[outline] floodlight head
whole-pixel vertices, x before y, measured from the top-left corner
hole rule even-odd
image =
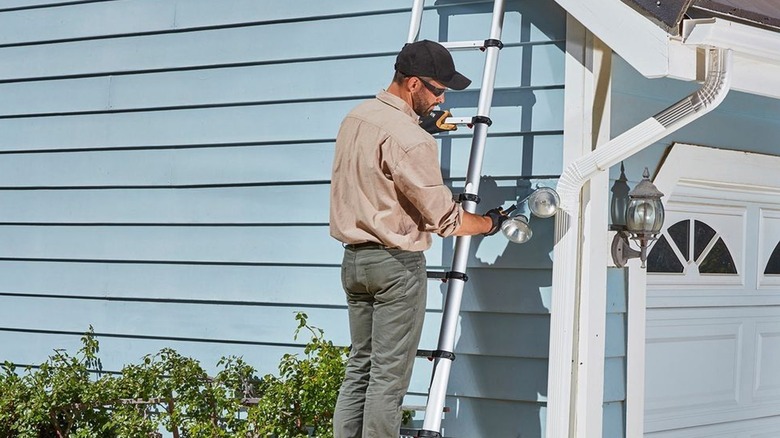
[[[501,226],[501,230],[507,239],[515,243],[524,243],[531,239],[533,233],[529,225],[526,217],[522,215],[518,215],[510,218],[504,221]]]
[[[556,214],[560,203],[560,199],[556,191],[548,187],[538,187],[528,198],[527,203],[531,213],[540,218],[548,218]]]

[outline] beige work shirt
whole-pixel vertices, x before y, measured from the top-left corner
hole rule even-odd
[[[418,126],[418,117],[407,103],[393,94],[382,91],[376,97],[357,106],[343,120],[337,137],[331,184],[330,219],[330,233],[335,239],[348,244],[375,242],[389,247],[412,251],[423,251],[431,247],[431,231],[445,237],[453,234],[460,226],[463,214],[461,206],[453,201],[451,191],[443,183],[439,161],[438,146],[432,136]]]

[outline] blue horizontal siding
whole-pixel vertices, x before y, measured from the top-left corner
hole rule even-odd
[[[263,106],[215,108],[118,114],[108,114],[56,117],[43,117],[0,120],[0,130],[3,141],[0,151],[19,150],[52,150],[157,146],[224,144],[250,142],[275,142],[331,139],[335,138],[340,120],[356,102],[345,101],[330,103],[325,102]]]
[[[114,1],[112,0],[4,0],[0,8],[0,12],[5,12],[13,10],[22,9],[44,8],[49,7],[58,7],[64,5],[78,3],[84,3],[88,1]]]
[[[276,186],[151,190],[133,189],[0,191],[0,205],[18,206],[0,212],[0,223],[17,222],[46,223],[169,224],[245,224],[249,225],[272,224],[328,224],[329,185],[325,184]]]
[[[0,293],[2,330],[32,330],[50,332],[81,333],[91,324],[97,333],[117,337],[182,340],[217,343],[237,343],[249,345],[271,345],[295,343],[286,340],[298,324],[292,315],[302,307],[295,305],[273,305],[241,302],[235,303],[147,301],[132,301],[110,300],[97,297],[89,299],[64,296],[58,297],[4,294]],[[489,357],[511,359],[518,357],[531,358],[547,358],[547,343],[537,335],[546,331],[549,321],[547,316],[486,314],[467,312],[462,315],[464,322],[474,327],[469,334],[465,333],[458,342],[458,353],[482,358]],[[346,318],[346,307],[343,298],[329,306],[304,308],[312,321],[318,321],[317,326],[332,334],[329,338],[338,345],[349,345],[349,336],[341,328]],[[420,345],[431,349],[436,345],[437,335],[434,329],[440,325],[440,312],[429,312],[426,318],[427,329]],[[60,318],[62,306],[76,304],[65,319]],[[31,327],[28,314],[35,312],[41,320]],[[488,320],[493,320],[493,326],[487,327]],[[502,330],[509,333],[502,335],[495,333]],[[219,296],[216,288],[213,295]],[[153,305],[156,311],[149,311]]]
[[[465,312],[489,312],[493,314],[507,313],[512,314],[535,315],[544,315],[549,314],[551,298],[551,271],[547,269],[508,269],[486,268],[473,268],[469,273],[469,281],[465,284],[461,309]],[[533,336],[539,336],[543,337],[549,334],[549,329],[534,332]],[[516,334],[515,329],[510,329],[509,333]],[[492,333],[488,326],[486,335]]]
[[[19,152],[4,155],[0,163],[0,190],[19,189],[62,189],[117,188],[132,189],[155,188],[213,188],[258,185],[279,185],[299,183],[320,184],[329,182],[332,163],[333,139],[320,142],[186,148],[180,147],[140,150],[98,150],[48,154]],[[491,177],[525,176],[540,175],[548,178],[529,178],[529,183],[555,186],[555,180],[548,177],[560,173],[561,153],[558,147],[561,139],[561,133],[546,133],[499,136],[489,136],[487,152],[483,162]],[[463,154],[470,149],[471,139],[465,135],[446,137],[440,150],[444,177],[463,178],[469,159]]]
[[[3,305],[0,311],[3,329],[28,329],[30,321],[27,315],[34,313],[39,319],[33,328],[43,331],[78,333],[85,331],[91,323],[97,333],[105,333],[115,336],[185,340],[269,345],[294,343],[281,341],[290,337],[298,324],[293,317],[297,307],[291,306],[274,306],[222,305],[191,303],[139,302],[123,302],[110,300],[12,296],[2,296]],[[349,345],[349,338],[339,327],[346,318],[346,307],[338,308],[311,308],[306,310],[312,321],[318,321],[317,325],[332,334],[331,339],[338,345]],[[70,309],[66,318],[62,318],[62,305],[67,305]],[[438,319],[433,315],[429,315],[432,323]],[[156,312],[149,312],[153,304]]]
[[[627,324],[627,269],[613,267],[607,269],[607,290],[605,342],[604,386],[603,395],[602,434],[603,438],[617,438],[625,436],[625,414],[626,388]]]
[[[549,349],[549,315],[526,315],[490,313],[484,311],[476,312],[461,312],[461,324],[471,328],[467,331],[463,331],[458,341],[458,352],[475,355],[519,357],[530,358],[547,358]]]
[[[291,3],[280,0],[221,0],[217,2],[209,0],[120,0],[102,1],[46,0],[28,1],[5,0],[0,7],[0,11],[17,10],[5,13],[0,19],[0,45],[53,41],[80,38],[95,38],[128,34],[187,30],[207,27],[241,25],[248,23],[267,23],[277,21],[291,21],[321,18],[327,16],[383,13],[410,9],[411,2],[404,0],[383,1],[381,6],[358,0],[344,0],[329,5],[317,0],[301,0]],[[48,5],[60,7],[44,7]]]
[[[17,44],[75,39],[98,38],[128,34],[171,32],[214,27],[244,26],[248,23],[257,24],[318,20],[328,17],[387,14],[409,10],[411,3],[405,0],[383,1],[381,5],[371,4],[358,0],[346,0],[331,4],[315,0],[301,0],[291,3],[281,0],[266,1],[261,3],[254,0],[222,0],[218,2],[207,0],[115,0],[107,1],[51,0],[5,0],[0,8],[0,12],[5,12],[0,19],[0,45]],[[461,4],[428,5],[427,15],[439,14],[446,15],[469,12],[467,23],[478,29],[486,29],[489,24],[486,14],[493,5],[490,1],[474,1]],[[510,17],[514,13],[526,13],[529,8],[520,3],[510,4],[507,10]],[[558,25],[558,34],[562,36],[562,25],[551,21],[548,25]],[[535,22],[544,18],[536,15]],[[475,39],[481,39],[485,35],[480,34]]]
[[[233,105],[241,103],[272,103],[281,101],[342,99],[346,96],[359,97],[372,96],[390,82],[394,55],[379,57],[314,61],[303,64],[298,69],[285,64],[191,70],[112,76],[0,83],[0,118],[4,115],[63,113],[185,107],[209,105]],[[496,88],[558,86],[562,81],[563,52],[557,43],[542,43],[529,45],[508,47],[501,51],[501,59],[508,61],[499,64]],[[478,52],[457,52],[455,58],[464,74],[476,79],[481,73],[481,59],[484,55]],[[519,71],[524,57],[534,59],[532,67],[521,83],[515,72]],[[344,75],[343,71],[358,71],[360,75]]]
[[[443,421],[444,429],[444,436],[477,437],[493,436],[498,437],[545,437],[546,406],[537,402],[511,402],[502,400],[482,399],[458,396],[460,397],[448,397],[445,404],[452,410],[446,414]],[[414,417],[419,419],[421,427],[423,414]],[[484,431],[490,431],[491,435],[486,435]]]
[[[604,373],[605,379],[604,402],[624,402],[626,398],[626,389],[625,385],[626,377],[626,362],[624,357],[614,357],[605,359]],[[609,384],[612,382],[617,382],[620,384]]]
[[[261,142],[295,142],[334,139],[341,120],[361,99],[331,102],[315,102],[173,110],[162,111],[0,119],[0,132],[3,132],[0,151],[90,149],[190,145],[206,145]],[[563,89],[544,89],[531,92],[506,92],[508,103],[494,107],[490,115],[494,122],[492,134],[543,131],[561,132],[562,122]],[[476,92],[450,96],[450,104],[465,114],[473,114],[476,110]],[[500,99],[503,93],[497,93],[495,99]]]
[[[460,354],[453,364],[449,382],[448,393],[453,395],[498,400],[507,400],[537,402],[546,402],[547,370],[547,359],[480,356]]]
[[[604,418],[602,434],[602,438],[615,438],[626,437],[625,421],[624,402],[610,402],[604,404]]]
[[[282,264],[309,264],[324,265],[340,263],[342,246],[329,236],[327,226],[274,227],[270,226],[249,228],[233,226],[218,227],[200,226],[125,226],[121,227],[103,226],[45,226],[8,225],[0,227],[0,258],[43,258],[77,260],[231,263]]]
[[[178,149],[83,151],[51,154],[43,153],[20,153],[3,155],[0,161],[0,188],[26,187],[169,187],[203,185],[258,184],[279,184],[305,181],[318,182],[329,181],[332,167],[333,139],[325,142],[213,147]]]
[[[346,306],[341,286],[339,267],[283,266],[253,266],[117,263],[113,264],[64,262],[20,261],[0,261],[3,277],[0,283],[0,294],[34,295],[100,299],[120,301],[165,302],[181,302],[260,305],[287,305],[302,308],[320,306]],[[429,291],[429,309],[440,309],[440,292],[436,283],[431,281]]]
[[[0,46],[15,44],[109,35],[114,34],[133,33],[145,30],[154,30],[174,27],[176,18],[176,0],[122,0],[106,2],[78,3],[57,7],[25,9],[6,12],[0,16]],[[0,8],[8,7],[4,2]]]
[[[607,335],[605,339],[605,356],[608,358],[621,358],[625,359],[627,346],[626,341],[626,314],[608,314],[606,320],[606,329]],[[625,386],[625,382],[617,380],[610,380],[610,385],[619,386]]]
[[[217,28],[192,32],[158,34],[65,42],[39,45],[0,47],[0,57],[5,61],[0,67],[0,80],[22,79],[176,69],[195,67],[272,63],[372,55],[388,55],[396,52],[405,40],[409,17],[408,11],[388,14],[327,19],[316,21],[290,22],[242,27]],[[445,35],[441,35],[439,14],[428,13],[424,15],[420,38],[439,40],[484,40],[489,26],[480,26],[478,18],[489,21],[489,10],[469,15],[466,20],[456,18],[449,20]],[[503,41],[508,44],[535,41],[562,40],[560,29],[552,29],[545,33],[534,27],[521,28],[522,20],[505,20]],[[353,35],[372,35],[372,38],[351,38],[348,44],[327,38],[312,38],[311,35],[339,35],[343,29],[349,29]]]
[[[302,308],[321,306],[345,306],[345,300],[341,288],[339,267],[293,266],[255,266],[119,263],[111,264],[76,262],[16,261],[0,261],[0,269],[4,274],[0,287],[0,294],[33,295],[100,299],[123,301],[136,300],[150,302],[182,302],[263,305],[292,305]],[[463,312],[486,312],[490,315],[503,314],[548,315],[550,270],[502,269],[481,267],[472,269],[464,289],[462,308]],[[438,281],[428,281],[428,309],[434,311],[442,309],[442,295],[446,290],[446,285]],[[505,285],[497,289],[493,284]]]
[[[340,243],[330,237],[327,226],[278,226],[269,225],[248,227],[229,225],[216,227],[207,225],[175,226],[150,225],[146,226],[129,225],[125,226],[23,225],[7,224],[0,227],[0,259],[20,259],[119,262],[273,265],[335,265],[340,263],[343,250]],[[498,240],[505,250],[498,261],[485,263],[475,257],[470,257],[468,264],[473,267],[483,265],[498,267],[511,267],[520,260],[529,269],[551,268],[550,260],[538,255],[516,253],[550,245],[548,239],[539,238],[540,230],[536,229],[537,237],[520,249]],[[431,267],[450,265],[453,239],[435,239],[431,249],[425,253]],[[476,237],[474,247],[477,251],[483,238]],[[503,239],[502,235],[494,237],[486,239]],[[551,225],[546,231],[551,235]]]
[[[337,343],[348,343],[346,306],[340,284],[341,246],[328,235],[328,193],[334,140],[341,118],[358,102],[373,95],[391,81],[393,58],[406,37],[411,1],[401,0],[372,4],[358,0],[331,3],[315,0],[258,2],[254,0],[122,0],[63,3],[9,0],[0,6],[0,187],[0,358],[35,365],[56,347],[75,351],[81,333],[92,323],[100,338],[106,368],[116,370],[166,346],[198,359],[210,370],[223,354],[241,355],[262,373],[273,372],[282,354],[301,351],[302,340],[292,340],[293,312],[301,309]],[[473,239],[452,378],[444,427],[455,436],[541,436],[546,395],[553,219],[531,218],[535,237],[525,245],[510,244],[500,236]],[[565,14],[552,2],[509,1],[485,160],[479,211],[516,201],[537,184],[554,187],[562,162]],[[482,40],[487,37],[492,1],[428,4],[421,37],[437,40]],[[468,128],[439,138],[443,175],[455,192],[462,190],[471,141]],[[457,67],[475,81],[467,91],[448,93],[444,106],[463,118],[475,113],[484,55],[477,51],[455,52]],[[435,349],[446,284],[430,280],[422,349]],[[408,400],[424,404],[432,364],[423,358],[415,365]],[[455,239],[436,239],[426,255],[431,270],[449,269]]]

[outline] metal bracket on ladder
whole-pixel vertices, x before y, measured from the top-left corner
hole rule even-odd
[[[441,437],[441,424],[451,366],[455,358],[454,351],[455,337],[464,286],[468,278],[465,273],[470,245],[471,236],[461,236],[456,238],[454,258],[451,271],[435,278],[442,278],[448,285],[437,349],[431,352],[430,358],[434,360],[433,373],[426,406],[422,430],[416,432],[415,437]],[[443,47],[453,50],[477,49],[485,52],[486,56],[477,109],[477,115],[471,118],[447,118],[446,123],[467,125],[474,128],[471,150],[464,193],[458,198],[467,212],[474,213],[479,199],[477,195],[481,176],[483,157],[488,128],[492,123],[489,114],[492,101],[499,50],[504,46],[501,40],[504,12],[504,0],[495,0],[493,10],[489,37],[483,41],[449,42],[442,43]],[[417,41],[422,20],[424,0],[414,0],[407,43]]]

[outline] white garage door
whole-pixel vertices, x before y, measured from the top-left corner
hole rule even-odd
[[[667,194],[667,216],[663,233],[650,252],[648,267],[645,390],[645,435],[651,437],[780,437],[780,158],[770,157],[677,144],[675,152],[683,153],[660,171],[655,183]]]

